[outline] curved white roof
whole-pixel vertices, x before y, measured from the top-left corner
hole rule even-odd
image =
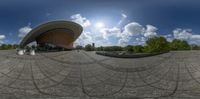
[[[83,30],[82,26],[74,22],[68,21],[50,21],[52,22],[48,22],[44,24],[38,26],[29,32],[23,39],[20,43],[20,46],[23,47],[32,42],[36,40],[37,37],[43,33],[44,33],[50,30],[59,29],[66,29],[72,31],[74,34],[74,40],[76,40],[80,35]]]

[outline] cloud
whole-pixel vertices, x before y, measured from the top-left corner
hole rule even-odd
[[[144,30],[143,26],[136,22],[132,22],[124,26],[124,31],[123,32],[118,34],[118,38],[119,37],[121,38],[119,39],[118,44],[126,45],[131,39],[133,36],[139,35],[143,33],[144,31]]]
[[[6,38],[6,36],[4,35],[0,35],[0,40],[2,40]]]
[[[100,33],[102,33],[104,39],[108,40],[110,36],[117,36],[121,31],[119,28],[115,27],[111,28],[102,28],[104,29],[100,30]]]
[[[190,37],[192,36],[192,30],[190,29],[186,29],[176,28],[178,29],[173,30],[173,34],[175,39],[187,40],[191,38]]]
[[[155,32],[159,29],[152,25],[146,25],[146,28],[144,27],[140,24],[136,22],[131,22],[124,26],[124,31],[121,33],[119,33],[118,37],[120,37],[119,41],[117,42],[120,44],[127,45],[130,41],[135,44],[144,44],[147,38],[149,38],[157,36],[157,32]]]
[[[144,28],[143,28],[141,24],[140,26],[140,24],[136,22],[131,22],[133,23],[130,23],[126,25],[125,25],[123,33],[126,33],[130,35],[136,35],[140,34],[144,32]]]
[[[144,37],[138,37],[136,38],[134,43],[136,44],[134,45],[144,45],[147,39]]]
[[[26,26],[21,28],[20,27],[18,37],[22,38],[26,36],[26,34],[27,34],[33,29],[29,26]]]
[[[200,35],[191,35],[191,39],[194,40],[200,40]]]
[[[157,31],[158,30],[155,26],[151,25],[146,25],[146,29],[144,34],[144,38],[145,37],[149,38],[157,36],[156,30]]]
[[[73,21],[83,26],[83,27],[87,27],[91,25],[90,19],[89,21],[86,17],[84,17],[80,14],[76,14],[74,15],[73,15],[70,17],[72,20]]]
[[[7,37],[4,35],[0,35],[0,44],[4,43],[4,39]]]
[[[127,15],[123,13],[121,13],[121,18],[119,22],[118,23],[119,26],[127,17]]]
[[[93,40],[92,41],[92,36],[90,32],[83,32],[77,40],[76,39],[75,45],[82,45],[83,46],[87,44],[91,44]]]
[[[164,35],[160,35],[166,38],[167,40],[167,41],[171,42],[173,39],[173,38],[172,34],[168,34]]]
[[[156,36],[157,36],[157,30],[159,29],[152,25],[146,25],[146,27],[144,27],[139,23],[135,22],[131,22],[125,25],[125,26],[121,28],[117,27],[127,18],[127,15],[123,13],[121,13],[121,18],[119,21],[118,25],[115,26],[110,28],[106,27],[103,28],[97,31],[93,31],[93,29],[89,30],[89,33],[88,31],[84,31],[77,41],[75,42],[80,45],[84,45],[90,43],[95,42],[99,44],[110,44],[115,42],[119,45],[136,44],[144,44],[148,37],[149,38]],[[90,20],[80,14],[76,14],[71,16],[72,21],[73,21],[80,24],[84,27],[87,27],[91,25]]]
[[[200,42],[200,35],[197,34],[192,31],[192,29],[188,29],[176,28],[177,29],[173,30],[173,34],[175,39],[179,39],[188,41],[190,44],[198,44],[199,46]]]
[[[155,26],[151,25],[146,25],[146,28],[144,27],[140,24],[136,22],[132,22],[124,26],[124,30],[121,34],[117,35],[120,37],[119,42],[119,44],[127,44],[132,38],[137,37],[137,36],[142,37],[141,41],[143,45],[145,39],[144,38],[148,38],[152,37],[157,36],[157,35],[156,31],[158,30]],[[140,41],[139,40],[141,38],[136,38],[137,40],[135,41],[136,40],[132,40],[132,42]]]

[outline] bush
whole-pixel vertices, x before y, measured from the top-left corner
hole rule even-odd
[[[140,45],[135,45],[137,46],[133,46],[133,49],[134,53],[140,53],[144,52],[144,47]]]
[[[77,45],[76,48],[77,49],[81,50],[82,48],[83,50],[83,46],[79,45]]]
[[[170,49],[173,50],[190,50],[190,45],[186,42],[188,41],[183,40],[175,39],[170,43]]]
[[[163,37],[155,37],[148,39],[146,42],[147,46],[146,50],[149,52],[162,52],[169,51],[169,42]]]
[[[9,44],[3,44],[0,46],[0,50],[7,50],[11,49],[15,49],[19,46],[16,44],[13,45]]]
[[[194,44],[192,44],[191,46],[190,44],[191,50],[200,50],[200,47],[198,45]]]
[[[133,46],[131,45],[129,45],[125,47],[124,50],[128,52],[133,52]]]
[[[85,46],[85,50],[88,51],[93,51],[94,49],[91,44],[88,44]]]

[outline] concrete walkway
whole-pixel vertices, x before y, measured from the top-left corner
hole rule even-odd
[[[97,55],[93,52],[77,51],[50,52],[48,53],[38,53],[34,56],[25,55],[21,56],[16,55],[15,51],[0,51],[0,93],[1,99],[33,99],[37,98],[42,99],[200,99],[200,52],[196,51],[184,51],[167,53],[151,57],[130,59],[113,58]]]

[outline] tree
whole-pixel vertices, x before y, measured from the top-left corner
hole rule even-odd
[[[77,49],[81,50],[82,48],[83,50],[83,46],[79,45],[77,45],[76,48]]]
[[[133,49],[134,53],[142,53],[144,51],[144,47],[141,45],[135,45],[137,46],[133,46]]]
[[[15,49],[19,47],[19,45],[15,44],[13,45],[13,49]]]
[[[100,47],[96,47],[96,51],[103,51],[104,48],[101,46]]]
[[[92,51],[93,49],[91,44],[87,44],[85,47],[85,50],[88,51]]]
[[[170,46],[171,50],[189,50],[190,49],[190,45],[186,42],[188,41],[183,40],[175,39],[170,43]]]
[[[191,46],[190,44],[191,50],[200,50],[200,47],[198,45],[194,44],[192,44]]]
[[[129,52],[133,52],[133,46],[131,45],[129,45],[124,48],[125,50],[125,51]]]
[[[1,50],[5,50],[6,46],[6,44],[2,44],[1,46]]]
[[[150,52],[162,52],[169,51],[169,42],[163,37],[152,37],[154,38],[150,38],[146,41],[147,47],[147,51]]]

